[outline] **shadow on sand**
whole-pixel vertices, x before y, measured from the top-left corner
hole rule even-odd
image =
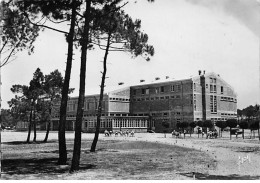
[[[195,179],[200,180],[256,180],[260,179],[260,176],[256,176],[242,175],[233,174],[229,175],[213,175],[205,174],[197,172],[195,172]],[[180,173],[180,175],[181,175],[192,178],[193,177],[193,173],[192,172],[189,172],[185,173]]]
[[[69,172],[70,166],[71,165],[59,165],[57,164],[58,160],[58,158],[45,158],[41,159],[6,159],[2,160],[2,173],[11,175],[18,174],[58,174],[62,173]],[[83,170],[95,168],[95,165],[87,164],[81,164],[80,166],[80,170]],[[72,161],[70,160],[69,160],[67,161]]]
[[[27,143],[26,141],[15,141],[7,142],[3,142],[0,144],[11,145],[16,145],[31,144],[40,144],[53,143],[58,141],[56,140],[57,141],[53,140],[51,141],[44,142],[42,141],[31,142]]]

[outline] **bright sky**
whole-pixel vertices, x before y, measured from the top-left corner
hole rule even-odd
[[[238,108],[243,108],[249,105],[254,105],[259,102],[259,97],[260,93],[259,88],[259,52],[260,48],[259,46],[260,20],[260,4],[255,0],[165,0],[163,1],[157,0],[153,3],[149,3],[145,0],[136,2],[132,1],[124,8],[131,16],[142,20],[142,28],[149,36],[149,43],[155,47],[155,56],[148,62],[141,58],[137,58],[133,59],[128,53],[117,52],[109,53],[108,58],[109,63],[107,77],[106,86],[115,86],[119,82],[124,82],[126,86],[138,84],[140,79],[148,81],[153,81],[156,77],[165,78],[165,76],[171,76],[169,78],[182,79],[197,75],[199,70],[206,70],[206,72],[214,72],[218,74],[234,88],[238,95]],[[65,68],[67,45],[63,35],[59,33],[50,31],[46,29],[38,38],[35,45],[35,53],[29,56],[26,52],[17,55],[17,59],[8,65],[3,67],[1,72],[2,88],[2,108],[8,108],[7,102],[15,95],[11,93],[10,89],[13,84],[24,84],[28,85],[37,67],[41,69],[45,75],[58,68],[64,76]],[[103,54],[105,54],[97,49],[89,52],[87,63],[86,94],[94,89],[96,89],[100,86]],[[72,96],[78,96],[79,84],[79,78],[80,56],[79,51],[76,51],[74,58],[70,86],[76,89]]]

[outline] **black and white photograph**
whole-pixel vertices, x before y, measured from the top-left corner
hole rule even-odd
[[[260,180],[260,0],[0,0],[0,111],[1,118],[0,133],[0,180],[98,180],[102,181],[121,180],[165,181],[206,180],[221,181],[226,180]]]

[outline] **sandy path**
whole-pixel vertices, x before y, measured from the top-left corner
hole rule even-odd
[[[208,168],[208,175],[229,176],[255,176],[260,177],[260,144],[258,140],[253,140],[250,142],[246,142],[240,139],[240,141],[235,140],[223,139],[210,139],[200,138],[198,139],[196,134],[192,135],[192,138],[187,135],[186,139],[180,139],[172,138],[170,134],[167,134],[167,138],[164,138],[164,134],[156,133],[152,134],[148,133],[136,133],[134,137],[105,137],[104,134],[100,134],[99,139],[108,140],[121,140],[144,141],[148,141],[153,142],[164,143],[172,145],[176,145],[185,147],[192,148],[203,151],[209,154],[213,159],[216,163],[216,169]],[[18,141],[25,140],[27,134],[24,132],[2,132],[1,137],[2,142],[14,141]],[[90,134],[82,133],[82,140],[87,139],[92,140],[95,134]],[[57,140],[57,132],[52,132],[49,136],[49,140]],[[249,157],[250,163],[248,159],[242,164],[238,165],[239,157]],[[74,138],[74,133],[71,132],[66,134],[66,138],[70,139]],[[254,149],[258,151],[253,152],[241,152],[242,148],[246,149],[245,148],[253,150]],[[37,139],[44,139],[45,133],[40,133],[37,135]],[[1,147],[4,148],[4,145]],[[7,134],[9,133],[13,135]],[[207,167],[204,168],[207,169]]]

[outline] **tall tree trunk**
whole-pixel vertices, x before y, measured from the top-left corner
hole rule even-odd
[[[231,139],[231,126],[230,128],[230,141]]]
[[[108,37],[106,48],[105,54],[103,62],[103,68],[101,84],[100,89],[100,96],[98,108],[97,120],[97,124],[94,138],[92,144],[90,152],[95,152],[96,146],[98,140],[100,127],[101,116],[102,114],[102,109],[103,95],[104,91],[105,83],[107,68],[107,58],[109,50],[110,41],[111,37],[111,34],[109,34]],[[121,124],[120,127],[121,129]]]
[[[36,111],[34,107],[34,124],[33,122],[34,126],[34,137],[33,142],[36,142],[36,134],[37,136],[36,131],[36,124],[37,126],[36,121]]]
[[[45,140],[44,138],[43,142],[47,142],[50,129],[51,121],[51,113],[52,109],[50,107],[49,111],[49,115],[47,127],[46,131]],[[51,101],[52,103],[52,98]]]
[[[90,24],[89,26],[90,18],[90,14],[91,0],[86,0],[86,4],[85,23],[83,32],[83,36],[81,46],[81,59],[80,78],[80,82],[79,95],[77,113],[76,119],[75,130],[74,146],[72,162],[70,170],[71,172],[75,171],[79,169],[80,156],[81,146],[81,140],[82,122],[84,106],[85,88],[86,65],[87,57],[87,49],[89,38],[89,32]]]
[[[46,134],[44,139],[43,142],[47,142],[50,129],[50,120],[49,120],[47,125]]]
[[[258,133],[258,137],[260,141],[260,137],[259,128],[257,129]]]
[[[75,24],[76,16],[76,2],[77,1],[73,0],[73,5],[72,10],[71,21],[70,30],[67,38],[68,44],[68,51],[66,68],[64,82],[62,90],[62,96],[60,110],[60,116],[58,132],[59,148],[59,157],[58,164],[63,165],[67,164],[67,151],[66,147],[65,130],[66,117],[67,107],[68,94],[69,90],[69,85],[71,72],[73,55],[73,41]]]
[[[27,141],[25,142],[29,143],[30,141],[31,128],[32,124],[32,115],[33,109],[31,106],[30,117],[29,121],[28,132]]]

